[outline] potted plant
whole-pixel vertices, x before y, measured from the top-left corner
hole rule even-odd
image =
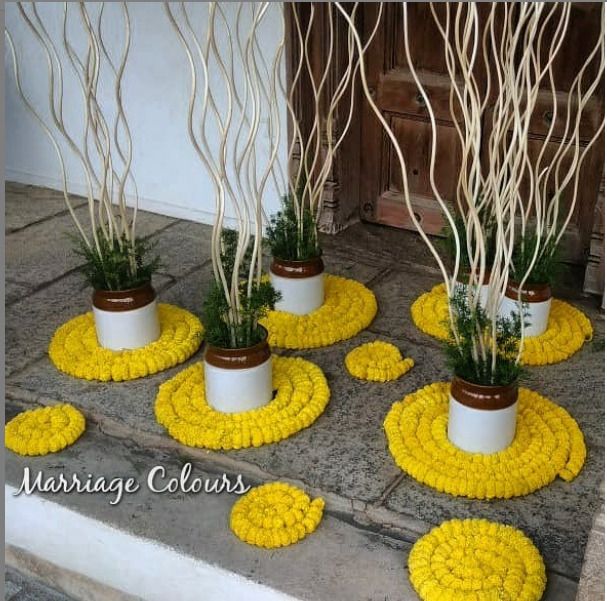
[[[465,291],[459,290],[451,300],[456,335],[452,336],[445,346],[447,362],[453,374],[449,397],[448,438],[457,447],[468,452],[488,454],[503,450],[511,444],[516,431],[518,384],[522,369],[518,361],[518,353],[521,334],[520,318],[517,312],[508,317],[498,317],[494,327],[486,311],[480,304],[471,305]]]
[[[203,316],[206,344],[204,355],[205,395],[208,403],[216,409],[223,412],[248,411],[264,405],[272,399],[272,375],[271,352],[267,340],[267,332],[259,323],[269,309],[273,309],[279,296],[269,281],[253,281],[250,286],[247,278],[253,253],[248,252],[239,268],[238,288],[235,302],[226,296],[220,282],[213,280],[203,305]],[[239,233],[233,230],[223,230],[221,241],[222,245],[220,258],[227,281],[231,281],[236,262]]]
[[[337,35],[336,12],[331,3],[310,6],[306,23],[301,23],[302,15],[297,3],[289,3],[294,25],[293,60],[294,67],[289,89],[284,94],[292,137],[289,145],[287,165],[295,166],[288,181],[288,193],[282,196],[282,208],[271,220],[266,233],[272,253],[270,276],[273,285],[282,295],[276,306],[278,310],[300,315],[310,314],[324,303],[324,268],[318,233],[325,185],[331,173],[336,152],[345,139],[352,121],[356,89],[354,84],[358,60],[352,39],[348,45],[347,64],[339,65],[340,58],[330,43],[321,63],[322,73],[316,73],[317,63],[315,57],[314,36],[309,33],[318,27],[331,28],[331,41]],[[302,107],[296,105],[294,98],[297,89],[306,94],[313,109],[310,123],[303,123],[304,115],[298,114]],[[348,100],[348,108],[339,115],[343,120],[340,136],[336,137],[334,133],[335,122],[344,97]],[[338,65],[340,69],[336,84],[332,87],[332,79]],[[357,5],[352,8],[351,17],[355,18]]]
[[[324,266],[321,256],[315,219],[308,206],[295,202],[294,196],[288,195],[283,198],[281,211],[271,218],[270,224],[266,230],[266,238],[272,254],[270,269],[270,279],[275,289],[280,293],[281,297],[276,304],[276,309],[299,315],[311,313],[324,303]]]
[[[125,235],[109,237],[99,228],[96,235],[97,244],[87,245],[85,240],[79,237],[74,237],[74,252],[84,258],[84,264],[81,268],[85,278],[93,290],[92,298],[93,312],[98,342],[102,347],[114,350],[133,349],[145,346],[158,339],[160,335],[160,326],[157,307],[156,294],[151,282],[153,273],[160,267],[160,257],[150,255],[152,247],[149,242],[136,237],[132,242]]]
[[[200,21],[190,16],[187,2],[179,13],[165,3],[166,13],[186,53],[191,75],[191,99],[187,121],[190,139],[208,174],[214,188],[215,212],[211,241],[213,280],[203,303],[203,316],[206,343],[203,360],[206,401],[217,411],[229,413],[253,410],[272,400],[272,361],[266,332],[258,322],[280,297],[262,272],[262,250],[264,217],[264,197],[268,182],[272,180],[278,189],[281,175],[277,162],[278,152],[281,147],[279,93],[284,32],[274,32],[263,40],[264,58],[259,55],[261,28],[267,34],[268,15],[274,10],[279,18],[283,7],[270,3],[253,3],[249,12],[242,3],[237,10],[229,10],[220,3],[208,3],[208,14],[201,32],[191,24]],[[217,44],[215,39],[233,35],[234,44]],[[229,212],[236,229],[223,227]],[[265,61],[273,50],[272,62]]]
[[[129,53],[131,25],[126,2],[121,7],[126,32],[120,65],[115,65],[107,53],[102,34],[103,7],[97,14],[95,28],[92,24],[95,20],[84,3],[78,7],[82,24],[87,35],[86,60],[79,59],[67,33],[62,37],[63,48],[78,77],[84,103],[84,135],[79,145],[67,130],[64,121],[62,60],[56,50],[57,46],[48,35],[34,5],[30,17],[21,3],[19,10],[25,22],[34,34],[47,58],[50,86],[48,100],[53,129],[46,122],[23,91],[16,52],[10,33],[5,31],[12,58],[17,89],[25,105],[40,125],[55,150],[61,170],[64,199],[77,230],[73,249],[85,260],[81,270],[94,291],[92,297],[94,319],[99,345],[111,350],[135,349],[146,345],[160,337],[160,327],[155,292],[151,284],[151,276],[159,267],[159,258],[150,256],[151,245],[136,235],[137,190],[131,171],[132,143],[122,100],[122,77]],[[81,222],[73,208],[68,192],[66,163],[62,145],[73,153],[85,176],[89,223],[87,227]],[[114,124],[110,122],[98,100],[98,73],[100,64],[114,73]],[[127,215],[127,183],[132,187],[135,209],[131,218]],[[71,11],[66,4],[64,17],[66,24]],[[56,131],[64,144],[59,144]]]
[[[510,276],[500,311],[504,317],[514,312],[525,314],[524,325],[524,336],[538,336],[546,332],[552,299],[552,287],[559,268],[558,258],[559,254],[553,238],[548,239],[544,236],[540,238],[534,233],[526,233],[518,243],[514,251],[511,263]]]

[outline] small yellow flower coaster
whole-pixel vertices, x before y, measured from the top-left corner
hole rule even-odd
[[[360,283],[350,279],[332,275],[325,275],[325,302],[318,310],[306,315],[296,315],[280,311],[272,311],[260,322],[269,332],[268,341],[271,347],[295,349],[306,349],[327,346],[351,338],[370,325],[377,312],[377,303],[373,292]]]
[[[166,428],[170,436],[187,446],[226,450],[254,447],[281,441],[309,426],[323,413],[329,400],[330,392],[325,376],[319,367],[304,359],[273,356],[273,387],[276,392],[275,397],[266,405],[251,411],[236,413],[221,413],[212,408],[205,399],[204,371],[202,363],[197,363],[187,368],[160,386],[155,405],[156,420]]]
[[[113,351],[99,346],[92,312],[75,317],[57,329],[49,345],[49,355],[52,362],[59,370],[69,375],[87,380],[114,381],[132,380],[150,375],[168,369],[185,361],[197,351],[203,339],[203,326],[198,318],[186,310],[169,304],[158,304],[161,334],[158,340],[142,348],[122,351]]]
[[[398,348],[393,344],[381,341],[374,341],[357,346],[345,356],[345,364],[348,371],[351,375],[359,379],[376,382],[385,382],[395,380],[409,371],[414,366],[414,361],[410,358],[403,358]]]
[[[565,481],[571,481],[579,474],[585,461],[586,451],[583,435],[576,422],[567,411],[544,397],[526,388],[519,388],[517,425],[515,439],[507,449],[490,455],[474,454],[459,449],[448,440],[447,429],[450,383],[434,383],[406,396],[403,400],[393,404],[384,421],[389,450],[398,466],[416,480],[441,492],[476,499],[508,498],[529,494],[549,484],[558,476]]]
[[[547,330],[541,336],[525,338],[521,364],[536,366],[554,364],[568,359],[583,346],[584,342],[592,339],[593,329],[590,321],[583,312],[566,302],[556,299],[552,300]],[[411,307],[412,322],[423,332],[440,340],[445,340],[449,339],[447,297],[444,284],[438,284],[429,292],[423,294],[415,300]]]
[[[541,599],[547,582],[545,566],[540,553],[531,540],[521,531],[513,527],[480,519],[452,520],[442,523],[418,540],[411,550],[408,560],[409,579],[422,601],[497,601],[502,600],[537,601]]]
[[[74,443],[85,430],[85,419],[82,413],[74,407],[68,404],[61,404],[50,407],[45,407],[24,411],[13,418],[5,425],[5,447],[19,455],[30,456],[37,456],[57,452]]]
[[[284,547],[296,543],[316,530],[321,520],[325,503],[322,498],[311,499],[304,491],[287,483],[276,482],[262,485],[252,489],[238,500],[233,506],[230,517],[230,528],[239,539],[251,545],[269,549]]]

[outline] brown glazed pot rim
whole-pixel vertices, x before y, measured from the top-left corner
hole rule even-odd
[[[122,290],[108,290],[94,289],[92,297],[92,302],[94,307],[106,311],[120,312],[134,310],[145,306],[152,302],[156,297],[155,291],[151,284],[151,280],[138,287]]]
[[[455,376],[452,380],[450,389],[452,397],[461,404],[471,408],[483,410],[497,410],[506,408],[511,406],[518,400],[518,382],[514,382],[508,385],[503,386],[481,385],[469,382],[461,378]]]
[[[224,348],[206,344],[204,354],[204,361],[212,366],[225,369],[243,369],[259,366],[272,356],[269,345],[267,341],[268,333],[266,329],[261,326],[257,326],[263,331],[264,335],[263,340],[249,347],[235,348]]]
[[[537,303],[546,301],[553,297],[551,287],[548,283],[542,284],[527,284],[527,282],[521,290],[521,301],[529,303]],[[513,300],[518,300],[519,283],[509,279],[506,290],[505,296]]]
[[[270,266],[270,271],[274,274],[282,277],[296,279],[311,277],[321,274],[324,270],[324,264],[320,255],[311,259],[301,260],[285,260],[274,257]]]

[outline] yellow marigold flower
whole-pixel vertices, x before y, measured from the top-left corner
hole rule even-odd
[[[540,601],[547,582],[544,562],[538,550],[530,539],[521,531],[513,527],[480,519],[454,520],[444,522],[419,539],[413,546],[408,559],[409,579],[422,601],[494,601],[504,599],[520,601]]]
[[[305,359],[273,356],[273,388],[277,391],[275,397],[266,405],[251,411],[236,413],[221,413],[212,408],[205,399],[204,372],[202,363],[196,363],[161,385],[155,403],[155,413],[157,421],[166,428],[170,436],[188,446],[227,450],[252,447],[278,442],[311,425],[324,411],[329,400],[330,392],[325,376],[319,367]]]
[[[567,411],[544,397],[526,388],[519,388],[517,428],[514,440],[507,449],[490,455],[472,454],[459,449],[448,440],[447,427],[450,383],[436,383],[425,387],[407,396],[401,401],[393,404],[384,422],[389,449],[398,466],[415,479],[441,492],[478,499],[509,498],[528,494],[550,483],[558,476],[569,482],[579,474],[585,461],[586,451],[583,435],[577,424]]]
[[[132,380],[165,370],[185,361],[197,351],[203,339],[203,327],[199,319],[188,311],[169,304],[159,304],[158,308],[161,331],[159,339],[142,348],[122,351],[114,351],[100,347],[98,343],[92,311],[72,319],[56,330],[49,346],[49,356],[54,365],[60,370],[69,375],[87,380],[114,381]]]
[[[44,455],[59,451],[75,442],[85,430],[85,419],[82,413],[70,404],[60,404],[50,407],[45,407],[24,411],[16,416],[5,425],[5,446],[17,454],[31,456]]]
[[[521,364],[528,365],[546,365],[560,362],[569,358],[583,346],[584,342],[592,339],[593,329],[590,321],[583,312],[566,302],[553,298],[547,328],[543,335],[525,338]],[[414,324],[423,332],[441,340],[449,339],[447,297],[444,284],[440,284],[418,297],[411,307],[411,314]]]
[[[321,497],[311,500],[307,494],[299,488],[283,482],[276,482],[262,485],[252,489],[238,500],[233,506],[230,517],[230,528],[239,539],[249,544],[269,549],[292,545],[315,531],[321,521],[325,503]]]
[[[398,348],[393,344],[381,341],[373,341],[356,347],[346,355],[345,364],[348,371],[352,376],[364,380],[379,382],[395,380],[409,371],[414,364],[413,360],[409,358],[403,358]]]
[[[280,311],[271,311],[260,323],[269,331],[268,343],[273,347],[296,349],[305,349],[327,346],[351,338],[370,325],[377,312],[377,303],[373,292],[360,283],[350,279],[332,275],[325,275],[325,302],[318,310],[306,315],[296,315]]]

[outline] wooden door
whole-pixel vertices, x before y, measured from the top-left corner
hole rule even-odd
[[[443,226],[442,216],[430,188],[429,165],[431,130],[428,113],[407,66],[403,40],[401,3],[383,3],[384,15],[374,43],[370,46],[367,61],[367,72],[373,95],[398,140],[406,161],[410,195],[416,215],[427,233],[438,234]],[[436,176],[438,189],[446,200],[453,201],[459,160],[459,144],[449,109],[450,80],[446,73],[443,44],[427,3],[409,3],[409,31],[412,57],[430,100],[438,125]],[[400,169],[389,142],[371,109],[363,102],[361,109],[360,213],[363,220],[408,229],[415,229],[404,204]],[[603,143],[600,139],[586,158],[579,189],[577,205],[566,238],[566,260],[585,265],[589,250],[595,204],[598,196],[603,161]],[[558,90],[567,90],[598,36],[600,20],[600,3],[573,3],[570,30],[554,69]],[[604,104],[601,96],[593,99],[583,122],[581,145],[586,144],[600,123]],[[539,148],[548,130],[550,115],[549,107],[539,102],[536,110],[531,135],[532,145]],[[378,3],[365,3],[362,28],[365,35],[369,34],[375,22],[378,9]],[[480,5],[482,19],[489,5]],[[436,3],[439,10],[444,10],[442,3]]]

